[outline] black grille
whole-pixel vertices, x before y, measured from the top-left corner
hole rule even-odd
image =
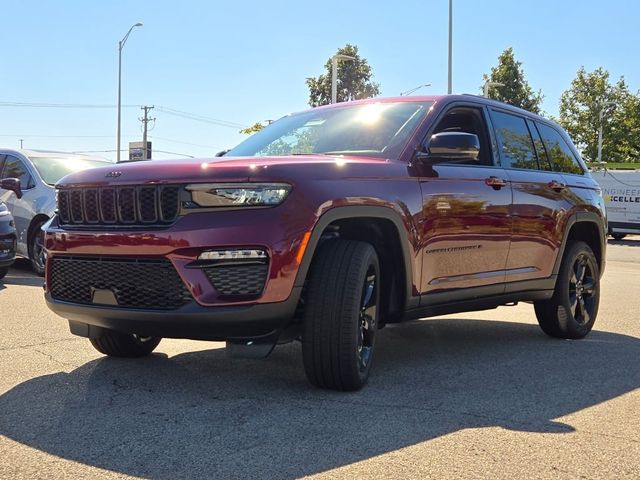
[[[268,271],[268,264],[252,264],[250,265],[239,265],[227,266],[223,265],[205,268],[203,270],[215,289],[222,295],[258,295],[262,293],[265,283]]]
[[[103,258],[91,259],[79,257],[53,257],[49,280],[49,284],[53,298],[58,300],[83,304],[93,304],[93,297],[95,290],[110,290],[114,294],[118,306],[134,308],[159,309],[170,309],[177,308],[191,301],[192,297],[172,265],[168,260],[133,260],[117,258]]]
[[[89,226],[112,225],[120,226],[151,225],[165,226],[174,222],[179,214],[179,202],[180,186],[127,186],[92,188],[79,188],[59,189],[58,194],[58,211],[59,223],[63,226]]]

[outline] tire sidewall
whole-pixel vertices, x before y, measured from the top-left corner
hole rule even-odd
[[[569,249],[562,263],[557,281],[559,284],[554,295],[557,308],[557,320],[560,330],[567,333],[569,338],[581,338],[587,335],[591,330],[596,319],[599,305],[600,285],[600,275],[597,261],[590,247],[585,242],[575,242]],[[569,288],[573,267],[579,256],[585,254],[590,268],[593,273],[595,305],[589,322],[582,324],[577,321],[571,312],[569,297],[570,295]]]

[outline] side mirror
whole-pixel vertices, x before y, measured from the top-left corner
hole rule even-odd
[[[451,161],[463,162],[466,161],[477,161],[480,150],[480,143],[477,135],[463,132],[441,132],[432,135],[427,143],[425,150],[416,153],[416,159],[424,162],[431,163]]]
[[[0,181],[0,188],[3,189],[13,191],[18,199],[22,198],[22,192],[19,178],[5,178]]]
[[[230,149],[227,149],[220,151],[215,154],[215,157],[221,157],[223,156],[230,151]]]

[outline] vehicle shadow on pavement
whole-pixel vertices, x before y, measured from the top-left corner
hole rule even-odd
[[[185,353],[169,358],[164,353],[133,361],[104,358],[92,361],[71,372],[43,376],[24,382],[0,396],[0,435],[59,457],[134,476],[153,478],[293,478],[329,470],[468,428],[495,426],[516,430],[565,434],[574,428],[555,419],[620,396],[640,387],[640,341],[634,337],[595,331],[583,341],[564,341],[547,338],[532,324],[471,320],[435,319],[380,331],[374,368],[368,387],[357,393],[326,392],[309,386],[304,378],[299,344],[278,347],[270,358],[261,361],[229,360],[221,349]]]
[[[30,286],[42,287],[44,282],[43,278],[35,274],[31,269],[31,265],[29,261],[24,259],[17,259],[15,263],[10,268],[8,273],[0,282],[0,284]]]

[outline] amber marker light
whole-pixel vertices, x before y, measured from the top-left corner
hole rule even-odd
[[[307,231],[304,235],[301,242],[296,258],[297,263],[300,264],[302,260],[311,235],[311,231]]]

